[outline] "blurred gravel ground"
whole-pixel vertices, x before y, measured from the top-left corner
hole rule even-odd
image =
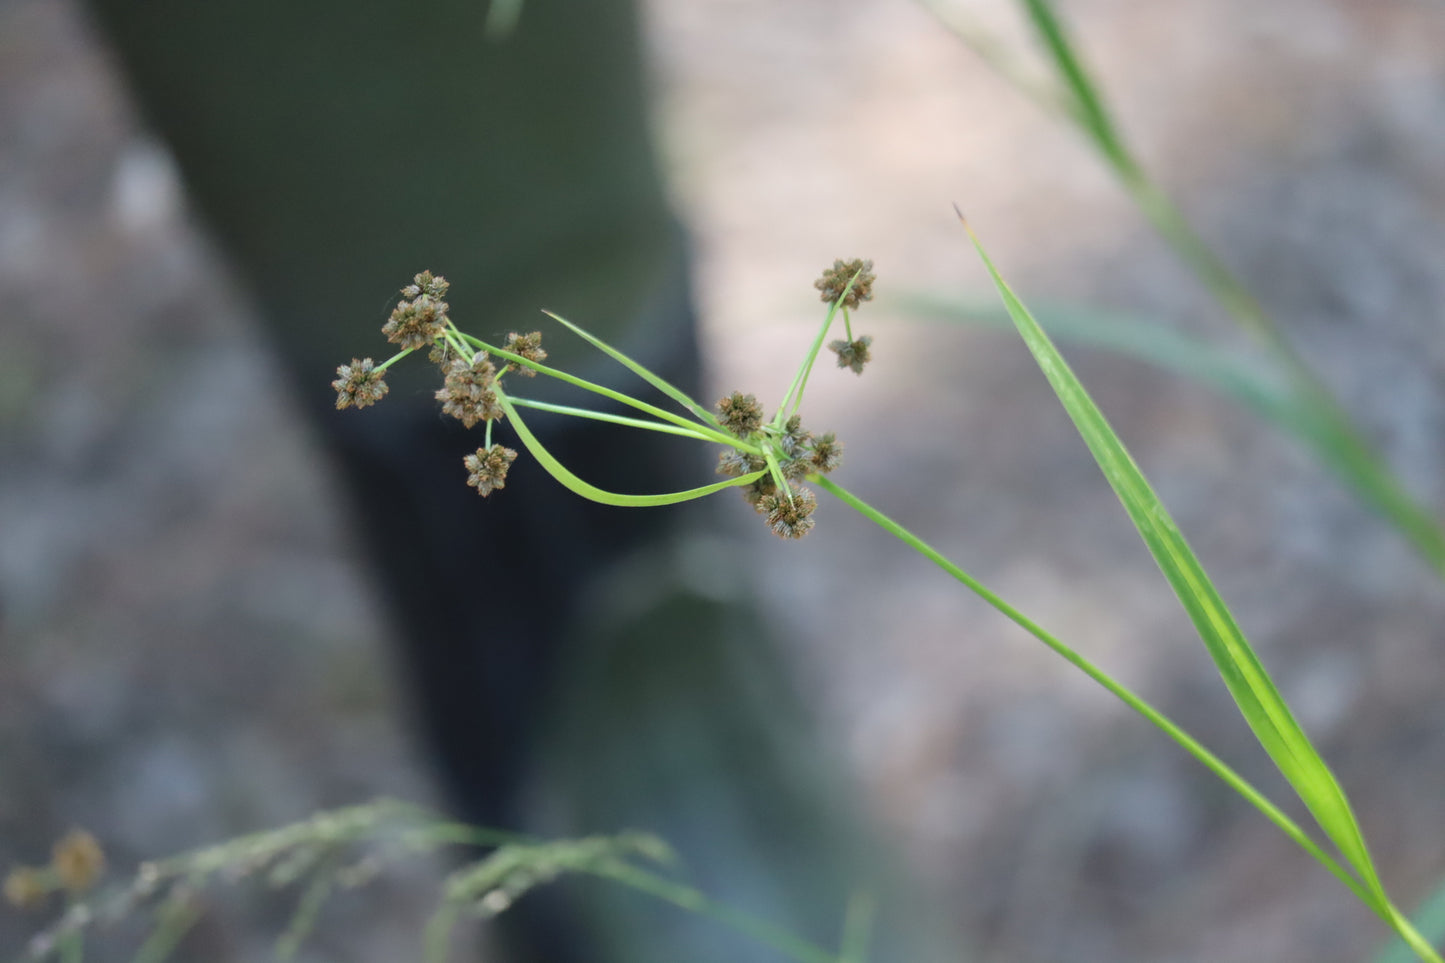
[[[167,156],[142,130],[78,10],[64,0],[13,0],[0,6],[0,863],[40,859],[69,825],[92,828],[119,866],[384,793],[425,800],[428,790],[398,718],[378,622],[318,464],[247,321],[248,307],[187,212]],[[715,384],[776,399],[820,309],[808,284],[833,257],[870,256],[879,266],[879,298],[858,319],[877,342],[868,376],[822,370],[810,390],[810,425],[836,429],[849,445],[841,480],[935,542],[1023,608],[1138,687],[1269,789],[1277,788],[1167,590],[1022,348],[1006,336],[899,321],[888,293],[986,290],[948,205],[961,203],[1025,298],[1065,298],[1158,319],[1231,345],[1239,340],[1076,141],[1005,88],[916,7],[900,1],[651,3],[660,139],[701,255],[697,266]],[[795,642],[798,662],[880,821],[945,905],[978,961],[1360,960],[1382,933],[1337,884],[1173,748],[929,568],[828,503],[808,540],[784,546],[766,537],[739,503],[731,516],[757,540],[758,586]],[[1292,333],[1416,491],[1445,514],[1445,7],[1424,1],[1076,0],[1065,8],[1142,155]],[[1148,471],[1354,798],[1390,885],[1407,905],[1445,872],[1444,588],[1300,452],[1225,403],[1125,361],[1076,350],[1077,368]],[[329,910],[317,952],[348,961],[413,959],[435,868]],[[206,959],[261,959],[286,917],[274,898],[226,902],[204,933]],[[0,911],[0,956],[20,947],[32,921]],[[1022,43],[1003,0],[965,4]]]

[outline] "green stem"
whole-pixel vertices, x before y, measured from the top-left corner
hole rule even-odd
[[[1287,815],[1210,751],[1158,710],[1067,645],[1050,634],[931,546],[896,522],[826,477],[812,474],[809,479],[909,546],[967,587],[990,605],[1080,670],[1175,741],[1259,810],[1288,836],[1344,883],[1352,893],[1388,923],[1394,926],[1388,906],[1380,906],[1368,889],[1329,855]]]
[[[516,363],[553,378],[622,403],[660,419],[688,429],[697,431],[709,440],[744,450],[750,450],[748,446],[735,436],[713,429],[707,425],[667,411],[622,393],[539,363],[492,345],[471,335],[463,334],[467,342],[509,361]]]
[[[782,472],[781,467],[772,445],[765,445],[762,450],[770,474],[778,491],[784,493],[790,506],[793,502],[793,498],[791,488]]]
[[[511,427],[521,442],[546,471],[565,487],[584,498],[604,504],[622,507],[650,507],[687,501],[706,496],[726,488],[749,484],[763,475],[762,471],[689,490],[651,495],[638,495],[609,492],[587,483],[564,466],[535,436],[520,416],[515,405],[499,383],[493,385],[498,400],[511,422]]]
[[[843,291],[831,305],[822,325],[804,361],[795,374],[794,378],[773,420],[773,426],[780,429],[790,415],[796,413],[801,403],[805,387],[833,320],[851,291],[861,269],[850,278]]]
[[[1436,951],[1404,914],[1400,913],[1392,904],[1388,909],[1389,915],[1387,921],[1401,938],[1416,954],[1420,959],[1432,963],[1442,963],[1440,955]]]
[[[710,442],[714,440],[711,436],[693,428],[688,428],[587,409],[522,398],[512,395],[510,399],[514,405],[578,417],[694,438],[701,441]]]
[[[404,349],[373,369],[376,372],[384,372],[389,366],[412,353],[416,349]]]

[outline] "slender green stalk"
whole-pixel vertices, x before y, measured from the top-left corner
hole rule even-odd
[[[748,446],[737,437],[644,402],[625,394],[557,369],[544,365],[497,347],[470,335],[462,334],[467,342],[506,360],[520,364],[547,376],[619,402],[679,426],[702,433],[709,440],[748,450]]]
[[[687,394],[619,350],[555,313],[543,310],[544,314],[561,324],[644,379],[648,383],[690,411],[700,420],[714,428],[721,428],[716,415]]]
[[[972,591],[987,603],[1080,670],[1180,745],[1261,812],[1293,841],[1327,868],[1362,901],[1389,923],[1388,915],[1373,903],[1369,891],[1351,873],[1330,856],[1301,828],[1257,789],[1161,712],[1067,645],[1046,631],[932,546],[866,502],[826,477],[813,475],[808,480],[829,492],[930,561]]]
[[[847,311],[842,305],[851,292],[858,275],[862,273],[861,269],[851,277],[838,297],[831,305],[803,363],[799,368],[779,407],[773,423],[775,427],[781,427],[788,418],[795,414],[800,406],[807,381],[823,345],[832,322],[840,309]]]
[[[62,963],[82,963],[84,955],[84,936],[78,928],[64,934],[59,941],[59,950]],[[71,901],[71,907],[76,906],[75,902]]]
[[[1441,883],[1412,914],[1427,943],[1440,943],[1445,940],[1445,883]],[[1373,963],[1408,963],[1415,946],[1401,935],[1390,941],[1373,959]]]
[[[766,472],[760,471],[690,490],[652,495],[621,494],[600,489],[586,482],[567,469],[536,437],[524,422],[512,400],[497,382],[493,386],[499,403],[510,419],[512,428],[523,444],[546,470],[565,487],[582,497],[605,504],[623,507],[650,507],[677,503],[697,499],[730,487],[749,484],[762,476]]]
[[[405,349],[393,355],[373,369],[378,372],[384,371],[396,362],[412,353],[416,349]]]
[[[695,429],[632,418],[626,416],[523,398],[512,395],[508,395],[513,404],[523,407],[594,420],[688,437],[707,442],[716,440],[714,438]]]

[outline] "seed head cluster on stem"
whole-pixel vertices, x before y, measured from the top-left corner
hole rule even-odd
[[[720,399],[711,411],[609,345],[555,314],[549,316],[647,380],[687,411],[683,416],[546,365],[541,332],[510,332],[500,347],[461,331],[451,320],[447,279],[424,270],[399,291],[403,295],[382,327],[382,335],[401,350],[380,364],[367,357],[337,367],[337,409],[370,407],[388,394],[383,372],[401,359],[424,348],[443,379],[435,394],[444,415],[458,419],[467,429],[485,423],[485,444],[463,458],[467,484],[484,497],[505,486],[508,473],[519,452],[492,440],[494,423],[507,419],[520,441],[558,481],[585,497],[608,504],[632,506],[668,504],[700,497],[734,486],[780,538],[799,539],[813,528],[816,497],[802,482],[831,472],[841,465],[842,445],[831,432],[816,436],[804,427],[799,410],[809,376],[835,316],[841,312],[847,340],[830,343],[841,365],[861,373],[873,339],[853,336],[849,311],[872,299],[872,261],[839,259],[814,283],[831,309],[777,411],[769,418],[755,395],[736,391]],[[728,480],[688,490],[657,495],[627,495],[603,491],[581,480],[555,458],[525,424],[519,411],[523,407],[685,436],[723,445],[716,472]],[[531,379],[539,372],[643,412],[645,418],[512,396],[502,381],[512,372]]]

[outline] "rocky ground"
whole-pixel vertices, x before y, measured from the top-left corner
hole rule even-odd
[[[96,36],[69,0],[13,0],[0,6],[0,862],[38,859],[69,825],[91,827],[120,865],[386,793],[425,800],[428,786],[398,721],[382,636],[317,456],[268,386],[279,380],[248,322],[248,305],[190,215],[168,157],[139,123]],[[1179,609],[1024,350],[1009,336],[905,318],[900,294],[987,292],[949,206],[960,202],[1024,297],[1089,303],[1240,345],[1221,312],[1170,257],[1082,143],[999,81],[919,6],[899,0],[650,3],[660,138],[680,205],[698,241],[697,276],[716,388],[782,383],[819,310],[808,284],[836,256],[869,255],[879,267],[879,297],[859,318],[876,342],[868,377],[825,370],[810,391],[813,424],[834,426],[850,445],[842,481],[929,538],[1022,608],[1132,683],[1268,789],[1278,790]],[[944,902],[976,961],[1360,960],[1382,930],[1332,879],[1177,750],[980,603],[832,503],[807,541],[780,545],[735,505],[738,524],[756,538],[757,585],[795,642],[798,664],[878,819]],[[1140,154],[1274,313],[1419,496],[1445,515],[1445,57],[1445,8],[1426,1],[1076,0],[1065,8]],[[1160,491],[1351,794],[1391,887],[1409,905],[1445,873],[1444,589],[1389,530],[1356,505],[1299,447],[1199,388],[1099,352],[1073,351],[1077,368]],[[332,959],[409,960],[437,870],[422,865],[367,900],[337,905],[320,945]],[[264,959],[285,906],[260,898],[222,906],[206,934],[215,959]],[[956,0],[1021,49],[1028,41],[1003,0]],[[20,947],[31,922],[0,912],[0,955]]]

